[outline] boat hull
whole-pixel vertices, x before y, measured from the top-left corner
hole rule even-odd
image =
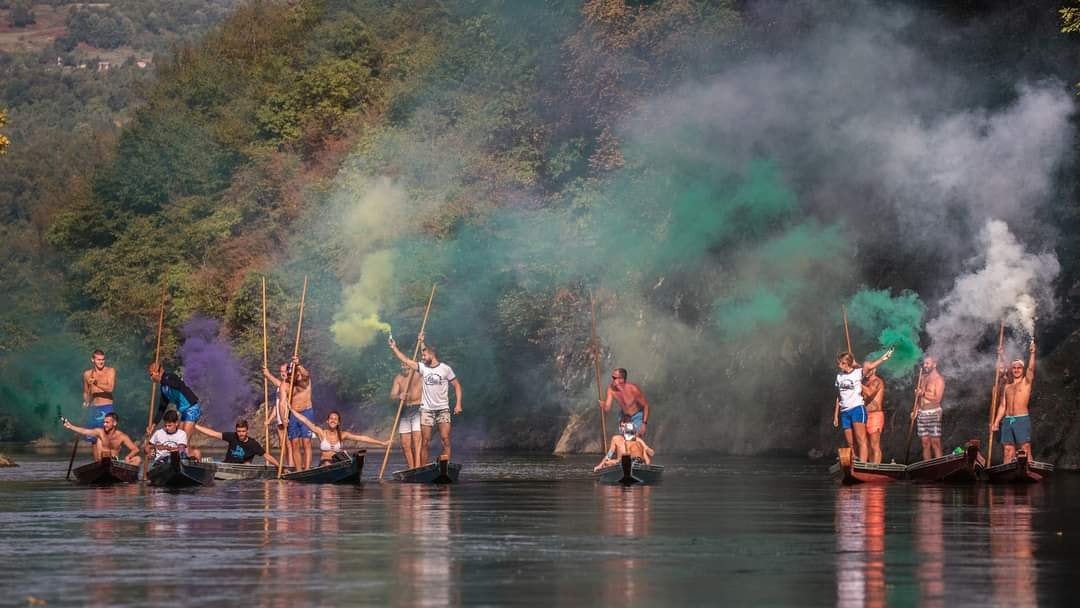
[[[1026,454],[1020,452],[1014,461],[994,466],[986,469],[986,477],[989,482],[995,484],[1029,484],[1038,483],[1052,476],[1055,468],[1053,464],[1045,463],[1029,459]]]
[[[238,481],[239,480],[261,480],[276,479],[278,470],[276,466],[265,464],[252,464],[236,463],[214,462],[213,464],[215,469],[214,478],[218,480]]]
[[[110,458],[101,458],[103,459],[78,467],[74,471],[77,483],[84,485],[109,485],[123,483],[134,483],[138,481],[139,467]]]
[[[462,466],[458,463],[453,463],[446,460],[439,461],[423,466],[401,471],[392,472],[394,480],[410,483],[424,483],[445,484],[457,482]]]
[[[635,461],[628,455],[624,455],[620,462],[601,469],[597,472],[597,479],[601,484],[612,485],[651,485],[661,482],[664,466],[647,464],[640,461]]]
[[[151,485],[162,487],[178,488],[214,485],[214,467],[212,463],[202,463],[180,458],[179,453],[173,451],[167,459],[162,459],[152,465],[148,473],[148,478]]]
[[[347,459],[303,471],[294,472],[283,475],[281,479],[303,483],[324,484],[359,484],[366,454],[366,450],[359,450]]]
[[[900,464],[879,464],[859,462],[855,462],[850,448],[839,448],[838,453],[838,462],[830,467],[830,474],[840,485],[856,485],[864,483],[889,483],[907,478],[907,466]]]
[[[907,467],[907,475],[909,479],[922,483],[934,483],[969,484],[974,483],[981,478],[985,467],[985,461],[980,452],[978,440],[971,440],[966,445],[965,451],[960,454],[949,454],[939,458],[913,463]]]

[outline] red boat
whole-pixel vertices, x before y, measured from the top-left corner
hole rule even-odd
[[[969,440],[966,445],[964,452],[957,454],[949,454],[938,458],[922,461],[907,466],[907,477],[918,482],[935,482],[965,484],[976,482],[982,475],[985,465],[985,460],[980,453],[980,444],[978,440]]]
[[[864,483],[879,483],[890,482],[905,479],[907,466],[901,464],[891,463],[878,464],[855,461],[851,448],[838,448],[838,462],[830,468],[830,473],[835,480],[842,485],[854,485]]]
[[[1016,460],[991,467],[986,470],[986,475],[990,483],[1001,484],[1026,484],[1037,483],[1051,476],[1055,468],[1053,464],[1045,463],[1029,459],[1026,453],[1022,451],[1017,454]]]

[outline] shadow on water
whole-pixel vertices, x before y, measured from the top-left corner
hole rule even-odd
[[[262,606],[373,604],[397,606],[520,605],[837,605],[841,606],[946,605],[1026,606],[1071,604],[1080,556],[1072,538],[1080,535],[1071,505],[1080,502],[1080,477],[1067,476],[1030,488],[920,486],[901,482],[886,486],[834,487],[820,464],[792,460],[717,458],[710,461],[671,458],[661,486],[628,488],[596,485],[589,473],[593,458],[482,454],[467,462],[461,485],[442,487],[366,481],[361,487],[318,486],[281,482],[222,482],[210,488],[170,492],[139,485],[88,489],[63,481],[66,459],[39,456],[20,459],[21,468],[0,471],[0,603],[24,604],[31,595],[52,605],[165,606],[235,604]]]

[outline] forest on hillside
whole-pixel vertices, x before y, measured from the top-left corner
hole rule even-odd
[[[316,377],[316,408],[337,407],[357,426],[385,428],[393,412],[385,396],[396,367],[384,346],[388,324],[402,343],[414,339],[432,283],[439,284],[427,333],[465,384],[465,415],[458,429],[473,447],[582,449],[596,439],[589,301],[597,303],[603,368],[628,367],[656,405],[654,440],[663,449],[715,449],[737,453],[822,449],[839,442],[831,427],[832,356],[845,345],[839,307],[850,308],[854,349],[860,357],[893,345],[903,356],[888,372],[894,410],[904,409],[915,361],[924,350],[938,354],[952,379],[953,441],[971,433],[984,409],[997,320],[1006,317],[1011,352],[1037,335],[1042,354],[1068,361],[1080,302],[1074,111],[1080,37],[1064,31],[1059,3],[841,3],[713,0],[543,2],[339,0],[279,2],[241,2],[215,26],[229,2],[203,2],[205,19],[195,23],[145,2],[113,3],[107,13],[71,12],[59,46],[136,44],[169,29],[170,50],[156,52],[153,72],[47,73],[48,52],[2,55],[0,69],[19,76],[0,91],[12,143],[0,162],[0,235],[6,244],[0,277],[5,302],[0,315],[0,436],[24,440],[55,432],[52,413],[79,407],[77,374],[92,348],[103,348],[122,374],[117,398],[121,413],[144,412],[160,292],[167,289],[163,361],[184,371],[217,425],[251,411],[261,400],[261,278],[268,279],[271,361],[292,353],[301,283],[309,281],[300,353]],[[1080,455],[1080,436],[1064,364],[1047,366],[1043,413],[1071,418],[1036,448]]]

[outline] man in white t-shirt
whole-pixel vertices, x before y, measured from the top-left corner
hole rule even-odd
[[[419,372],[422,385],[422,404],[420,408],[421,442],[419,467],[428,462],[430,441],[436,424],[444,447],[440,460],[449,460],[451,453],[451,421],[449,401],[449,385],[454,385],[456,401],[453,413],[459,416],[462,412],[462,391],[460,383],[450,366],[439,361],[435,348],[425,342],[425,334],[420,332],[421,362],[413,361],[398,349],[392,336],[387,342],[395,355],[403,364]]]
[[[171,452],[179,451],[183,454],[187,449],[188,437],[185,431],[179,428],[179,416],[175,410],[165,411],[163,428],[156,430],[151,437],[147,449],[149,455],[152,451],[152,462],[168,457]]]
[[[875,369],[892,356],[893,350],[891,347],[878,359],[859,365],[850,352],[841,352],[835,361],[839,371],[836,376],[835,385],[838,392],[834,413],[834,427],[842,426],[848,446],[857,452],[857,459],[867,462],[868,452],[868,441],[866,431],[867,414],[862,393],[862,382],[864,372]]]

